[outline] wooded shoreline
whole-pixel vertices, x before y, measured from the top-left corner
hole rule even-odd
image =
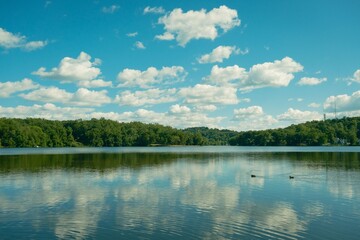
[[[183,129],[176,129],[171,127],[158,124],[147,124],[139,122],[122,123],[105,119],[77,120],[71,120],[63,121],[29,118],[25,119],[7,118],[0,118],[0,147],[79,147],[83,146],[104,147],[135,146],[158,146],[181,145],[223,145],[246,146],[313,146],[336,145],[359,145],[360,133],[360,117],[351,117],[353,118],[332,119],[324,121],[313,121],[295,125],[280,129],[271,129],[267,130],[238,132],[230,130],[211,129],[206,127],[199,127]]]

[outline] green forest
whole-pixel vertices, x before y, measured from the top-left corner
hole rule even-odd
[[[313,121],[280,129],[275,129],[256,131],[249,131],[239,132],[228,130],[210,129],[206,127],[201,127],[182,129],[177,129],[167,126],[156,124],[147,124],[139,122],[121,123],[115,121],[104,119],[78,120],[60,121],[30,118],[26,119],[0,118],[0,147],[79,147],[83,146],[102,147],[133,146],[156,146],[179,145],[223,145],[246,146],[312,146],[335,145],[359,145],[360,133],[360,117],[335,119],[323,121]]]

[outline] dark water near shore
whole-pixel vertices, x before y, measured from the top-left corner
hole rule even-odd
[[[46,149],[0,149],[0,239],[225,239],[360,239],[359,223],[360,219],[360,147],[280,148],[201,147],[162,147],[158,148],[68,148]],[[290,175],[295,177],[289,180]]]

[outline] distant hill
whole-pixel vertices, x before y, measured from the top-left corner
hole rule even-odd
[[[333,145],[359,145],[360,133],[360,117],[334,119],[323,121],[313,121],[291,126],[281,129],[241,132],[229,140],[229,145],[250,146],[310,146]]]
[[[201,134],[202,137],[204,141],[203,145],[229,145],[229,140],[239,134],[239,132],[228,130],[210,129],[206,127],[196,127],[192,128],[188,128],[182,131],[186,132],[184,133]]]
[[[0,147],[59,147],[94,146],[98,147],[127,146],[192,145],[224,145],[247,146],[309,146],[332,145],[359,145],[360,133],[360,117],[356,117],[319,121],[314,121],[296,125],[292,125],[286,128],[256,131],[249,131],[239,132],[228,130],[211,129],[206,127],[187,128],[182,130],[157,124],[147,124],[139,122],[121,123],[115,121],[103,119],[59,121],[27,118],[29,119],[0,118]]]

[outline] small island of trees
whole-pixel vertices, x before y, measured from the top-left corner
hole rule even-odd
[[[0,147],[79,147],[83,146],[100,147],[141,146],[186,145],[223,145],[246,146],[312,146],[335,145],[359,145],[360,133],[360,117],[334,119],[323,121],[313,121],[280,129],[275,129],[256,131],[249,131],[239,132],[228,130],[210,129],[206,127],[199,127],[183,129],[176,129],[171,127],[158,124],[147,124],[139,122],[122,123],[106,119],[74,120],[62,121],[30,118],[26,119],[6,118],[0,118]]]

